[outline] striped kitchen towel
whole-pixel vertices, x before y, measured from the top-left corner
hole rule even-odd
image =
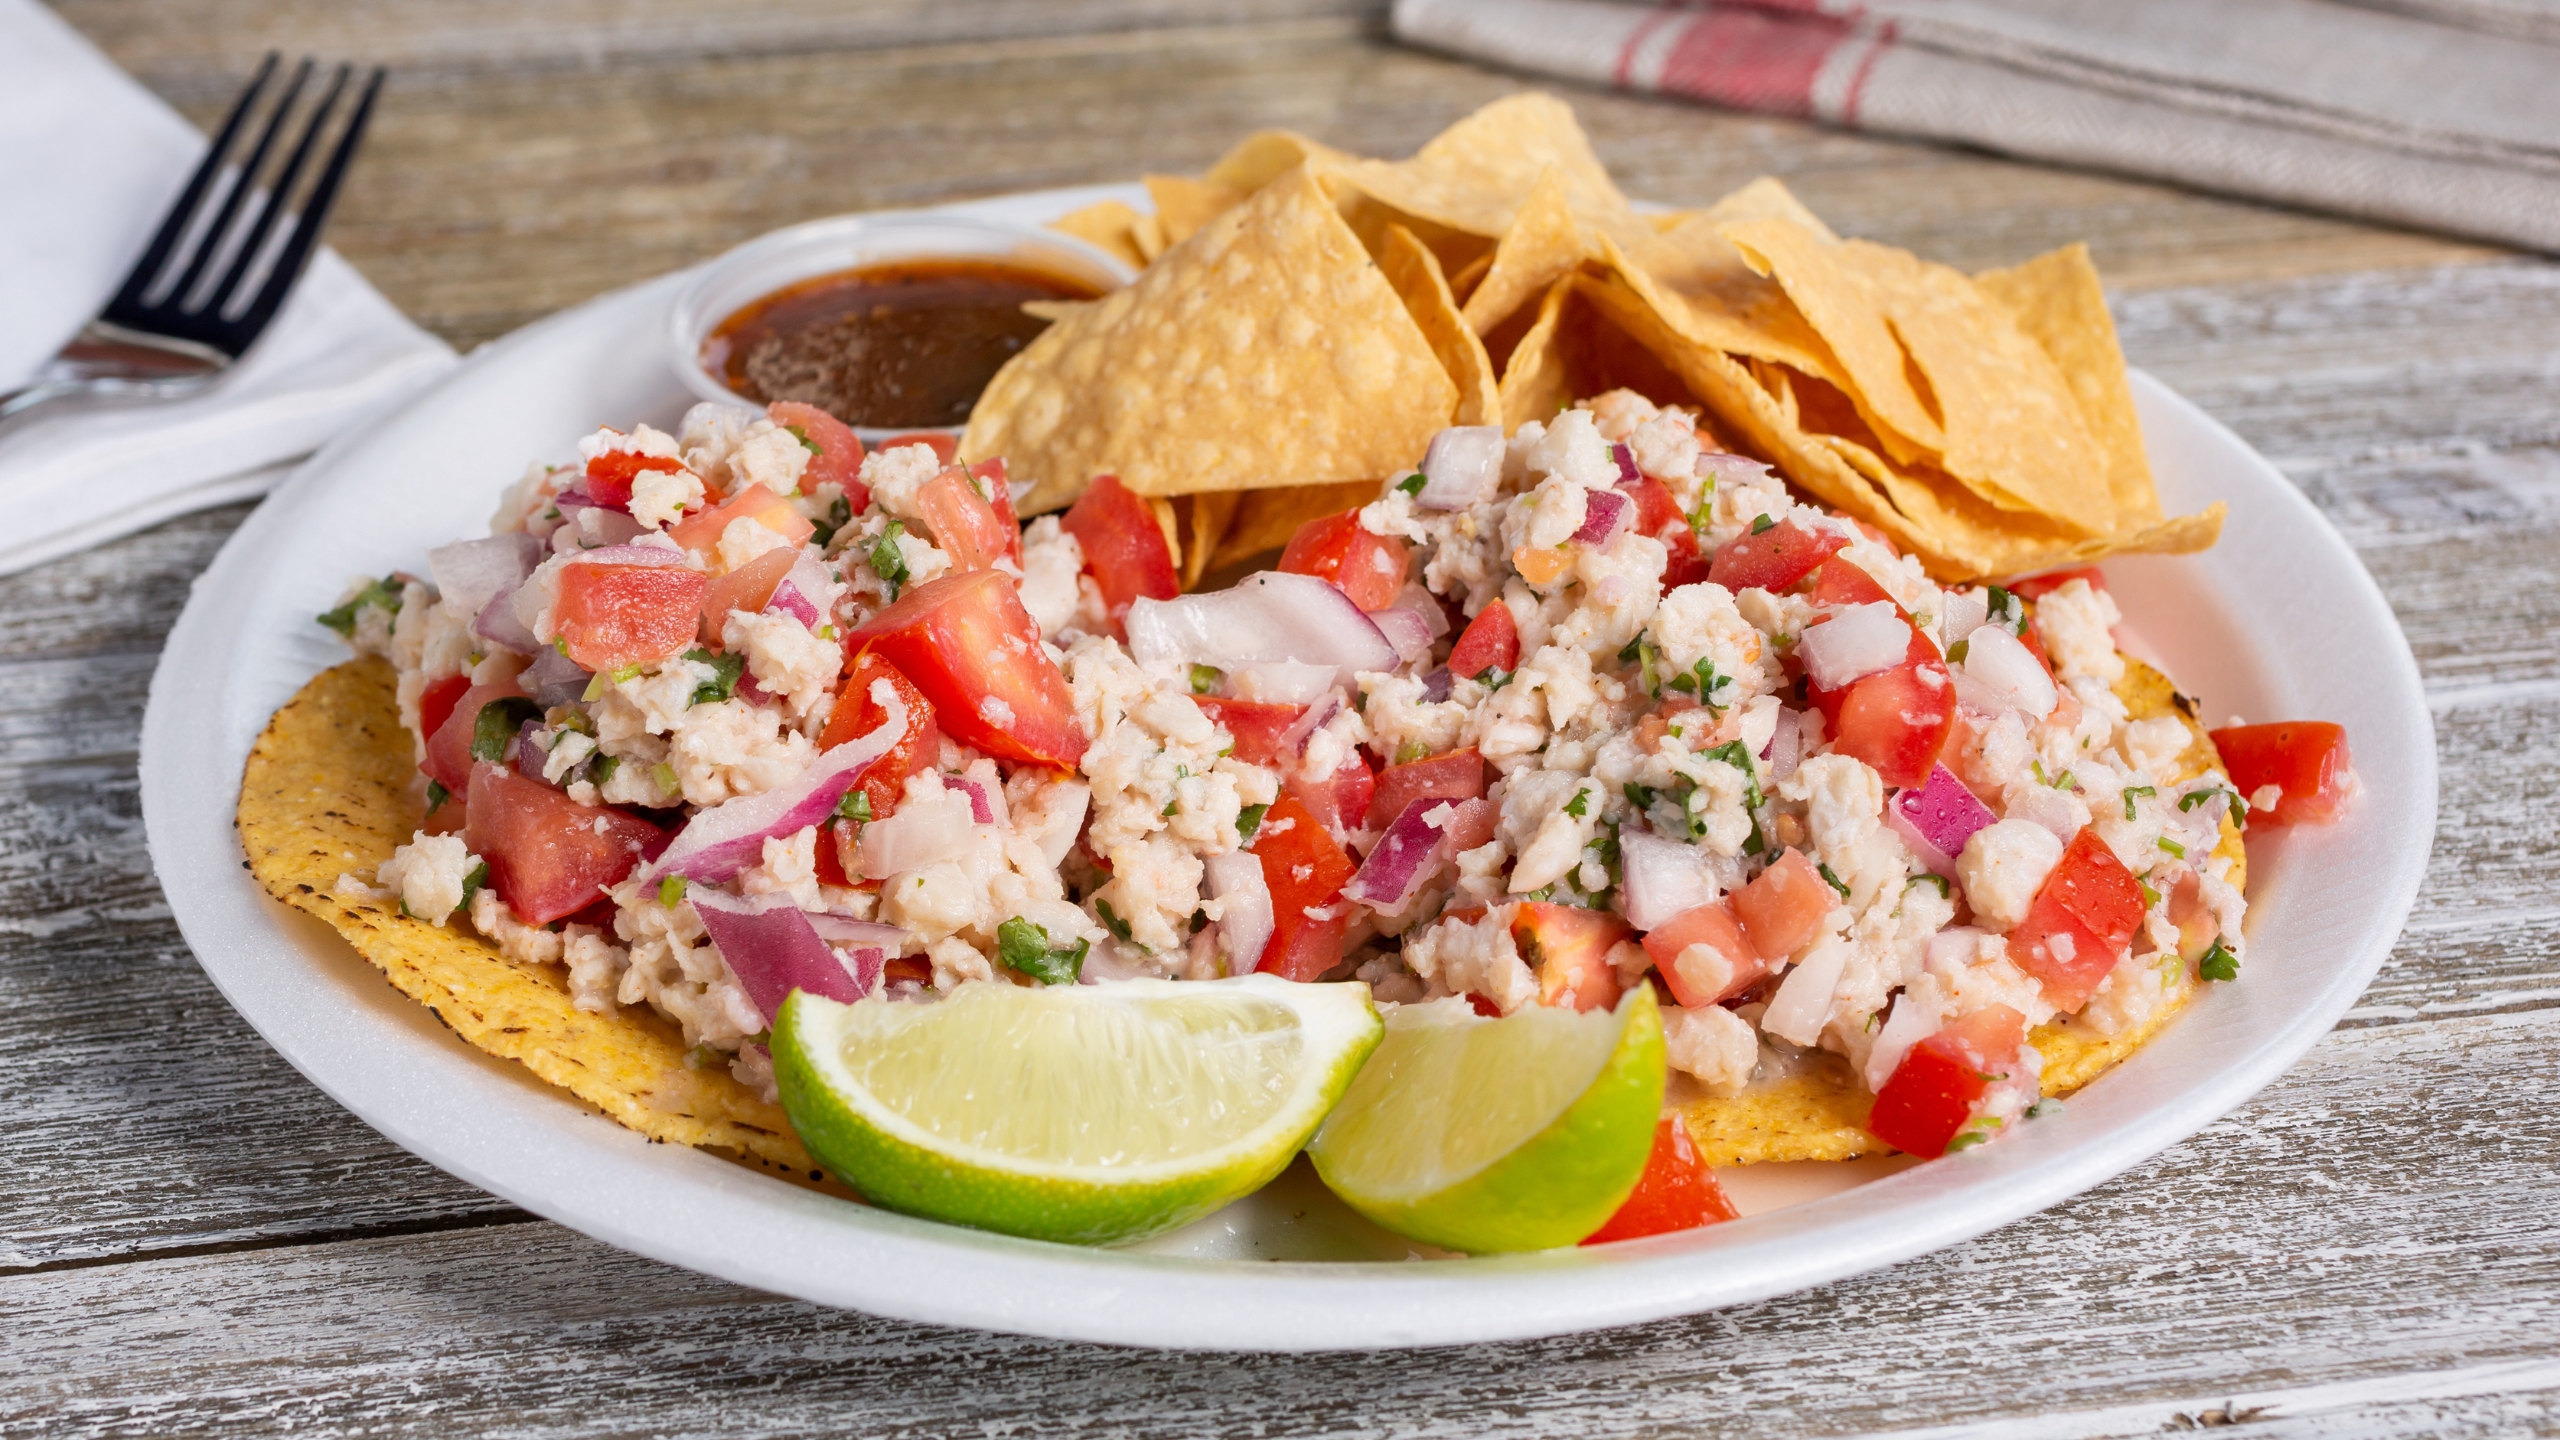
[[[2560,0],[2016,0],[1713,0],[1659,5],[1603,0],[1395,0],[1393,30],[1407,42],[1532,72],[2154,178],[2198,188],[2560,252]]]

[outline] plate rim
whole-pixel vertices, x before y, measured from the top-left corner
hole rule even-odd
[[[139,749],[142,807],[154,871],[191,953],[232,1007],[298,1072],[393,1142],[475,1186],[621,1249],[760,1289],[892,1318],[1107,1344],[1183,1349],[1306,1351],[1476,1343],[1612,1327],[1757,1300],[1869,1271],[1977,1236],[2120,1175],[2243,1104],[2316,1043],[2353,1004],[2398,939],[2422,881],[2438,800],[2433,729],[2413,655],[2372,575],[2299,489],[2227,428],[2142,370],[2130,372],[2137,397],[2272,483],[2277,509],[2353,573],[2348,587],[2388,625],[2395,699],[2414,699],[2419,746],[2393,758],[2417,781],[2406,819],[2375,838],[2412,857],[2316,997],[2212,1074],[2209,1103],[2143,1107],[2101,1134],[2066,1143],[2032,1130],[1947,1166],[1920,1166],[1841,1194],[1705,1231],[1591,1250],[1438,1262],[1257,1262],[1086,1250],[990,1235],[857,1206],[787,1185],[703,1152],[651,1146],[615,1125],[578,1127],[574,1102],[537,1136],[576,1154],[576,1167],[535,1164],[469,1117],[391,1114],[331,1047],[346,1029],[401,1030],[350,1012],[316,1031],[271,1029],[330,984],[280,961],[263,974],[241,953],[242,935],[281,954],[307,947],[318,924],[270,899],[242,871],[228,803],[212,818],[177,778],[202,766],[202,706],[217,703],[256,638],[223,629],[223,609],[249,603],[261,559],[292,542],[295,506],[367,451],[377,432],[529,349],[675,295],[690,269],[612,291],[492,341],[389,416],[324,448],[242,524],[198,580],[154,670]],[[830,1273],[730,1234],[707,1247],[683,1226],[737,1215],[741,1203],[778,1237],[852,1238],[865,1272]],[[441,1041],[430,1054],[389,1053],[377,1063],[449,1081],[508,1113],[506,1067]],[[1097,198],[1143,198],[1135,184],[1034,191],[908,213],[1047,208],[1050,215]],[[548,1188],[571,1167],[658,1185],[663,1208]],[[2203,995],[2145,1053],[2230,1006],[2219,991]],[[218,758],[234,802],[242,747]]]

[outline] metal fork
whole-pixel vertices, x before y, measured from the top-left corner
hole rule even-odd
[[[259,180],[314,67],[307,57],[294,68],[248,154],[233,168],[226,162],[277,71],[279,56],[271,52],[231,111],[134,268],[105,308],[23,388],[0,392],[0,422],[54,401],[83,396],[136,400],[170,399],[205,389],[235,364],[267,328],[305,267],[366,127],[385,72],[373,67],[333,148],[279,245],[270,246],[300,178],[351,81],[351,67],[341,64],[318,106],[310,112],[280,171],[263,187]]]

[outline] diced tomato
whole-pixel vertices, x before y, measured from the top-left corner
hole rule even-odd
[[[467,687],[462,693],[447,702],[445,720],[428,736],[418,769],[459,798],[469,786],[474,757],[470,754],[478,717],[483,706],[504,698],[524,696],[521,687],[512,679],[497,684]]]
[[[886,721],[887,711],[871,694],[875,682],[887,680],[908,714],[908,731],[887,753],[864,768],[858,785],[869,801],[873,820],[886,818],[897,810],[907,777],[933,766],[939,754],[939,732],[934,705],[909,678],[874,650],[863,649],[853,657],[818,746],[823,753],[877,729]]]
[[[754,520],[795,546],[806,542],[814,531],[814,525],[785,500],[760,483],[748,486],[721,504],[693,513],[670,527],[666,533],[687,549],[713,553],[730,523],[742,518]]]
[[[850,821],[832,821],[821,827],[814,846],[813,875],[819,884],[847,888],[855,884],[855,877],[848,873],[846,862],[851,848],[850,832],[856,828]]]
[[[1742,932],[1761,959],[1774,962],[1792,954],[1820,933],[1838,896],[1809,857],[1791,847],[1775,862],[1729,898]]]
[[[706,644],[716,645],[731,611],[761,612],[792,567],[800,551],[792,547],[777,547],[762,553],[745,565],[709,579],[701,611],[701,632]]]
[[[939,578],[915,587],[848,637],[848,652],[857,653],[867,644],[909,678],[932,701],[942,731],[993,756],[1060,768],[1074,768],[1088,743],[1063,674],[1042,648],[1039,627],[1023,607],[1013,578],[999,570],[984,570]]]
[[[1775,592],[1791,588],[1828,557],[1847,546],[1847,539],[1828,529],[1808,530],[1791,519],[1777,522],[1765,530],[1748,530],[1717,549],[1710,563],[1710,580],[1734,591],[1756,587]]]
[[[569,658],[588,671],[607,671],[662,660],[695,643],[709,584],[705,575],[685,567],[587,563],[568,565],[561,570],[553,624]]]
[[[1096,477],[1081,497],[1060,518],[1061,527],[1076,537],[1083,552],[1085,568],[1099,587],[1113,635],[1124,637],[1123,620],[1135,598],[1170,599],[1180,593],[1180,577],[1172,551],[1153,509],[1112,475]]]
[[[2330,823],[2343,813],[2351,786],[2350,755],[2343,726],[2330,722],[2292,721],[2222,728],[2210,733],[2234,786],[2246,800],[2267,784],[2279,786],[2283,794],[2276,806],[2263,807],[2251,802],[2248,824]]]
[[[1386,768],[1378,778],[1374,794],[1365,810],[1365,825],[1374,829],[1392,822],[1414,800],[1428,798],[1459,800],[1476,798],[1484,793],[1486,784],[1483,761],[1477,749],[1470,748]]]
[[[1478,1015],[1491,1019],[1501,1019],[1502,1012],[1498,1004],[1489,997],[1477,992],[1469,992],[1466,997],[1472,1010]]]
[[[1767,963],[1743,932],[1731,903],[1719,899],[1684,912],[1643,936],[1642,945],[1682,1008],[1702,1008],[1739,994],[1767,973]],[[1683,952],[1698,944],[1708,946],[1723,958],[1726,968],[1720,976],[1711,967],[1683,967],[1678,963]]]
[[[958,437],[949,431],[906,432],[891,437],[879,445],[878,450],[882,452],[913,445],[924,445],[932,449],[941,464],[948,465],[956,461]]]
[[[1652,1150],[1635,1190],[1603,1226],[1579,1243],[1595,1245],[1681,1231],[1740,1218],[1738,1212],[1694,1146],[1681,1119],[1668,1114],[1659,1120]]]
[[[1613,1006],[1621,993],[1618,972],[1609,955],[1612,948],[1632,935],[1624,920],[1612,913],[1553,903],[1531,901],[1518,905],[1510,930],[1520,956],[1539,974],[1541,1004],[1584,1011]]]
[[[472,766],[466,843],[490,865],[489,882],[522,924],[543,925],[575,913],[632,872],[664,836],[659,826],[614,807],[577,804],[562,792],[518,774],[504,765],[483,761]]]
[[[443,725],[464,693],[472,687],[468,674],[457,674],[432,682],[422,691],[419,701],[419,735],[431,738]]]
[[[2097,567],[2091,566],[2056,571],[2010,582],[2006,587],[2014,594],[2029,600],[2038,599],[2074,579],[2086,580],[2094,591],[2104,592],[2107,588],[2103,576]]]
[[[1009,557],[1019,565],[1021,558],[1021,522],[1015,509],[1005,460],[999,456],[968,466],[970,475],[978,481],[990,504],[1009,533]]]
[[[674,471],[686,468],[681,461],[673,457],[653,456],[624,451],[610,451],[589,460],[584,467],[584,488],[594,504],[607,509],[626,510],[632,497],[633,483],[639,473],[654,470]]]
[[[1479,848],[1492,840],[1498,827],[1500,809],[1488,798],[1480,798],[1455,801],[1455,813],[1447,819],[1442,831],[1448,854],[1455,855]]]
[[[1707,582],[1712,579],[1711,559],[1703,553],[1697,535],[1684,528],[1666,538],[1668,555],[1662,584],[1665,592],[1688,585]]]
[[[1381,609],[1391,604],[1404,585],[1410,549],[1402,540],[1373,534],[1360,525],[1358,509],[1306,521],[1287,543],[1279,567],[1282,571],[1321,578],[1347,594],[1363,611]]]
[[[963,572],[992,568],[999,559],[1018,558],[1019,532],[1008,525],[979,490],[985,483],[958,465],[946,466],[934,479],[918,489],[915,502],[937,545],[952,557],[954,569]]]
[[[1508,673],[1518,667],[1520,644],[1515,620],[1505,603],[1498,599],[1488,603],[1467,625],[1454,645],[1449,660],[1451,676],[1472,679],[1491,669]]]
[[[2076,1013],[2128,950],[2146,911],[2140,883],[2091,826],[2078,831],[2038,892],[2022,922],[2008,936],[2009,958],[2038,981],[2047,998],[2061,1010]]]
[[[1274,929],[1256,969],[1302,983],[1315,981],[1341,961],[1351,906],[1340,899],[1341,888],[1357,870],[1348,853],[1295,795],[1284,793],[1270,806],[1247,849],[1258,858],[1273,907]]]
[[[1813,571],[1814,586],[1811,599],[1818,605],[1843,606],[1880,602],[1895,604],[1898,613],[1901,607],[1885,589],[1864,569],[1842,556],[1834,555],[1824,559]]]
[[[1893,668],[1863,677],[1834,692],[1808,683],[1807,694],[1823,715],[1835,751],[1855,757],[1874,768],[1888,788],[1921,784],[1944,750],[1954,727],[1957,706],[1953,682],[1936,647],[1914,627],[1904,660]]]
[[[1234,740],[1236,756],[1256,765],[1281,766],[1295,758],[1283,743],[1288,733],[1306,715],[1304,706],[1211,697],[1195,697],[1195,703],[1212,722],[1227,729]]]
[[[1357,751],[1347,756],[1334,773],[1322,781],[1310,782],[1293,777],[1287,787],[1330,833],[1340,835],[1363,823],[1375,792],[1377,777]]]
[[[820,484],[838,484],[851,510],[859,513],[869,502],[869,490],[858,478],[865,451],[857,433],[825,409],[799,402],[778,401],[768,405],[768,419],[790,429],[815,450],[800,480],[803,493],[814,493]]]
[[[1984,1095],[2014,1061],[2024,1038],[2024,1017],[2012,1007],[1992,1003],[1916,1043],[1879,1092],[1866,1128],[1880,1140],[1906,1153],[1925,1158],[1940,1157],[1973,1116]]]
[[[1685,521],[1669,488],[1653,476],[1640,474],[1635,481],[1620,480],[1616,488],[1632,497],[1637,505],[1636,532],[1649,537],[1660,538],[1674,525],[1685,527]]]

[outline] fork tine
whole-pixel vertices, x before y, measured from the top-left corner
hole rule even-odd
[[[223,160],[254,105],[272,77],[280,60],[280,54],[269,51],[247,88],[242,93],[210,143],[204,157],[110,304],[110,309],[139,309],[144,295],[185,234],[199,206],[223,168]]]
[[[234,323],[242,347],[255,338],[277,311],[307,261],[328,216],[341,183],[363,137],[386,71],[374,66],[346,126],[253,305]]]
[[[168,292],[165,304],[183,312],[251,193],[280,132],[313,68],[308,56],[299,62],[248,156],[241,162],[237,181],[226,196],[175,287]]]
[[[288,160],[268,191],[268,198],[223,276],[217,283],[204,309],[208,315],[219,316],[227,307],[234,294],[259,257],[293,193],[297,180],[338,104],[351,73],[351,65],[339,64],[327,92],[308,118]]]

